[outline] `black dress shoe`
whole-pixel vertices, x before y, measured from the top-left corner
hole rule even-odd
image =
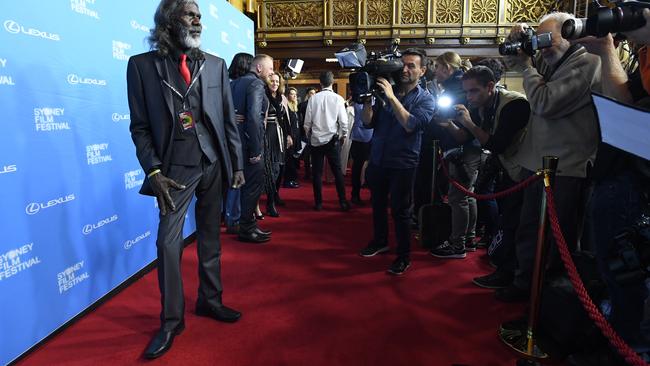
[[[270,230],[265,231],[258,227],[256,227],[254,228],[256,229],[252,230],[260,235],[265,236],[270,236],[272,233],[272,231]]]
[[[237,238],[239,241],[253,243],[262,243],[266,242],[270,240],[269,236],[262,235],[258,233],[255,231],[247,232],[243,232],[241,230]]]
[[[153,359],[161,356],[171,348],[173,341],[174,337],[179,334],[184,330],[184,323],[180,323],[175,329],[171,330],[159,330],[150,342],[143,356],[148,359]]]
[[[219,321],[233,323],[239,320],[242,314],[235,310],[222,305],[218,307],[213,307],[197,303],[196,308],[196,314],[199,316],[209,317]]]

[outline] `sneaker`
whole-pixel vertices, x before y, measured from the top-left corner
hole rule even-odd
[[[402,275],[410,266],[410,260],[405,258],[399,257],[391,264],[391,265],[387,271],[387,273],[394,275]]]
[[[492,273],[485,276],[477,277],[472,280],[473,283],[480,287],[488,289],[499,289],[508,287],[512,282],[513,276],[509,273],[501,271],[496,271]]]
[[[433,257],[442,258],[459,259],[466,258],[466,252],[464,248],[460,247],[453,246],[449,241],[445,241],[443,244],[438,247],[431,250],[430,253]]]
[[[374,256],[378,254],[384,253],[389,251],[389,249],[388,245],[378,246],[371,242],[367,247],[362,249],[359,253],[360,256],[366,257],[370,257]]]

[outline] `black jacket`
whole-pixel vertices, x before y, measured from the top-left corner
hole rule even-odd
[[[174,112],[173,95],[171,90],[163,84],[162,80],[169,80],[169,76],[165,74],[164,59],[154,51],[130,57],[127,69],[127,86],[131,120],[130,129],[139,162],[146,174],[154,167],[159,166],[163,174],[167,174],[173,150],[173,128],[178,119]],[[231,184],[234,171],[243,170],[243,162],[240,139],[235,122],[234,111],[229,85],[229,80],[224,60],[204,52],[205,66],[199,78],[205,123],[209,123],[212,131],[216,132],[215,140],[223,173],[227,186]],[[154,195],[146,178],[139,193],[147,195]]]
[[[238,124],[239,131],[242,143],[243,158],[248,159],[259,156],[263,152],[264,130],[264,120],[266,112],[268,108],[269,102],[265,94],[265,84],[254,72],[251,72],[230,82],[234,105],[236,113],[244,116],[244,121]]]

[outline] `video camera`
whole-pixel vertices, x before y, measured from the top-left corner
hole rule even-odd
[[[610,33],[616,33],[630,31],[643,27],[646,23],[642,13],[644,8],[650,8],[650,2],[646,1],[625,0],[620,2],[614,2],[615,6],[611,8],[601,5],[597,0],[593,0],[589,10],[589,18],[569,19],[563,23],[561,31],[562,37],[566,39],[577,39],[589,36],[603,37]]]
[[[383,92],[376,84],[376,79],[381,76],[390,82],[392,86],[395,84],[395,80],[399,78],[398,74],[403,70],[403,63],[401,59],[401,54],[398,49],[398,44],[394,42],[386,52],[377,53],[372,50],[368,55],[365,48],[362,43],[355,43],[334,54],[343,68],[358,70],[350,74],[349,79],[353,102],[363,103],[373,95],[381,99]]]
[[[551,33],[536,34],[532,28],[526,28],[522,34],[520,41],[515,41],[505,42],[499,45],[499,53],[502,55],[517,55],[519,48],[526,54],[532,57],[538,49],[548,48],[552,46],[552,42]]]

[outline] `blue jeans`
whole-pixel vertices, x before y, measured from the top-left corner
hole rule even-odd
[[[596,258],[600,272],[607,285],[611,303],[611,312],[609,321],[622,338],[632,345],[637,345],[641,339],[640,324],[643,318],[644,302],[647,296],[647,289],[642,280],[637,283],[621,284],[616,281],[608,266],[608,259],[617,252],[616,243],[613,238],[639,218],[642,204],[639,179],[631,173],[625,173],[596,182],[588,208],[588,226],[596,253]]]
[[[225,222],[227,226],[233,226],[238,224],[241,216],[240,189],[234,189],[230,188],[227,192],[226,200],[225,205]]]

